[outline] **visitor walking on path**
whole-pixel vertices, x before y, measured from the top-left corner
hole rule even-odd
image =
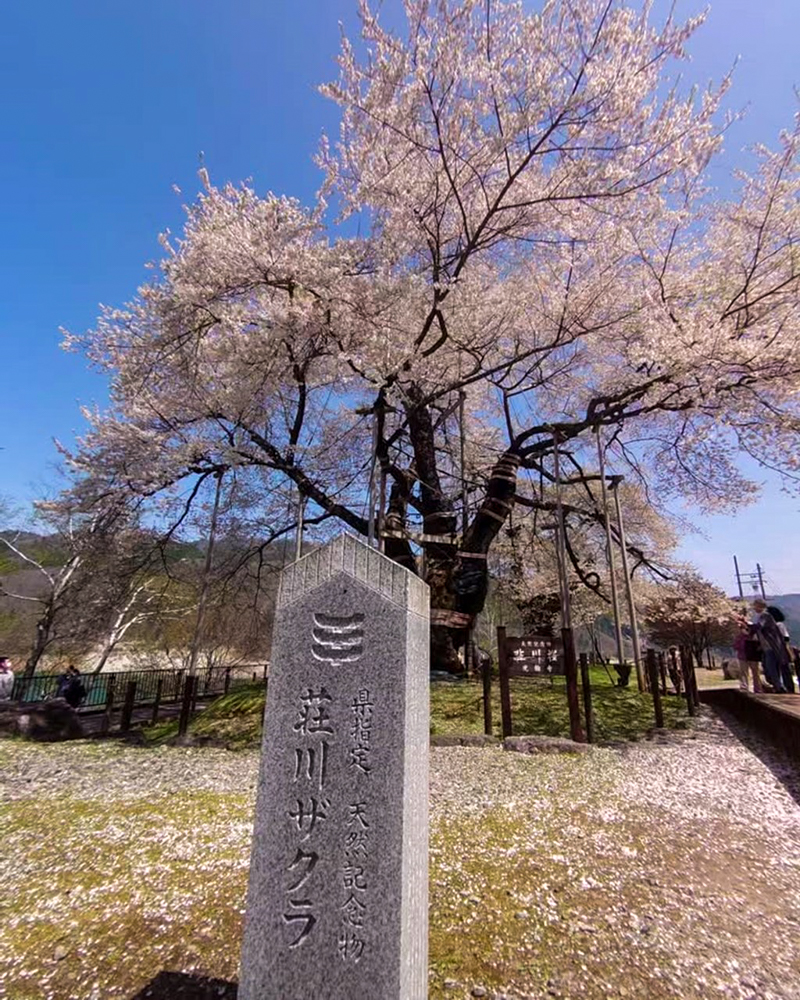
[[[0,659],[0,700],[10,700],[12,693],[14,684],[15,676],[11,666],[11,660],[3,655]]]
[[[739,631],[734,641],[734,649],[737,655],[739,670],[739,686],[741,690],[749,691],[749,678],[752,677],[752,693],[761,693],[760,670],[761,649],[758,639],[753,636],[753,628],[745,617],[738,618]]]
[[[752,606],[758,616],[756,627],[763,655],[764,673],[768,682],[776,693],[790,693],[794,691],[787,644],[774,618],[769,612],[765,600],[755,600]]]

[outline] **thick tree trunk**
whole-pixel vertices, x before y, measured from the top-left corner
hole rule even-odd
[[[463,672],[465,668],[457,653],[465,647],[470,629],[484,606],[489,586],[488,557],[490,547],[513,507],[518,459],[512,453],[505,453],[493,468],[487,488],[486,496],[462,540],[461,546],[426,545],[426,580],[431,588],[431,660],[433,668],[455,673]]]
[[[414,502],[422,515],[423,534],[434,538],[423,542],[424,564],[421,572],[431,592],[431,668],[460,674],[465,668],[457,652],[465,647],[471,626],[484,605],[489,581],[487,558],[491,544],[513,508],[519,458],[510,451],[504,454],[492,470],[484,500],[462,538],[457,536],[458,521],[453,502],[442,489],[438,465],[434,422],[422,388],[415,383],[405,387],[405,409],[415,462],[406,476],[392,469],[394,481],[384,523],[389,532],[402,533],[409,503]],[[416,565],[407,539],[401,538],[386,538],[385,553],[410,569]],[[415,481],[419,486],[419,499],[412,501],[411,489]],[[379,447],[379,460],[388,463],[388,456]]]

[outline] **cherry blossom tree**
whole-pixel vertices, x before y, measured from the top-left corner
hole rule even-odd
[[[86,414],[91,427],[69,459],[76,478],[68,500],[90,510],[131,492],[156,504],[161,518],[180,522],[222,469],[234,469],[250,501],[242,507],[270,541],[293,530],[298,496],[306,502],[306,523],[367,534],[375,516],[387,556],[423,575],[431,587],[433,659],[439,668],[458,669],[456,653],[487,594],[487,556],[515,504],[531,512],[549,510],[556,437],[569,481],[581,484],[574,518],[599,508],[593,431],[603,433],[610,461],[656,504],[679,497],[707,508],[729,507],[752,498],[754,488],[735,467],[740,448],[790,478],[798,477],[799,274],[798,130],[782,135],[776,152],[760,148],[754,173],[738,176],[738,195],[727,204],[712,200],[704,179],[729,122],[719,111],[730,80],[701,92],[682,93],[676,70],[704,17],[654,23],[650,3],[634,6],[612,0],[551,0],[538,11],[500,0],[405,0],[406,34],[391,33],[363,0],[360,42],[342,41],[339,79],[322,89],[342,110],[338,142],[323,142],[318,159],[325,180],[313,206],[247,186],[216,188],[207,177],[179,238],[165,233],[159,274],[125,308],[105,308],[94,331],[68,339],[111,378],[111,407]]]
[[[694,573],[685,573],[672,583],[653,589],[644,602],[645,625],[652,640],[660,646],[684,646],[691,650],[699,667],[703,667],[703,653],[715,645],[731,645],[737,630],[736,618],[740,612],[722,590]]]

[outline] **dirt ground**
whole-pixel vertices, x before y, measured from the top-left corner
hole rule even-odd
[[[430,998],[585,998],[791,1000],[800,999],[800,855],[800,775],[791,760],[705,712],[695,730],[576,756],[524,756],[497,749],[433,748],[431,767]],[[0,996],[5,1000],[88,1000],[234,996],[258,755],[207,749],[147,749],[86,742],[44,747],[8,740],[0,745],[2,851],[0,855]]]

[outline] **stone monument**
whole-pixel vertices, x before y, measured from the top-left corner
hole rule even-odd
[[[429,592],[419,578],[352,536],[343,535],[282,571],[271,659],[238,996],[240,1000],[423,1000],[427,995],[429,660]]]

